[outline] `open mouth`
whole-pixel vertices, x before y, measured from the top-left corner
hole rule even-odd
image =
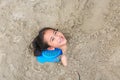
[[[64,39],[62,36],[59,38],[59,43],[61,43]]]

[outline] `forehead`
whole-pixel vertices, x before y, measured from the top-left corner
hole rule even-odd
[[[46,30],[44,34],[44,39],[45,41],[49,41],[51,36],[53,35],[54,30],[50,29],[48,30]]]

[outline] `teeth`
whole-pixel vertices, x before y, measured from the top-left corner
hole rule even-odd
[[[60,44],[61,42],[61,37],[60,39]]]
[[[61,44],[62,39],[60,36],[59,44],[60,42]]]
[[[61,43],[63,41],[63,37],[61,36],[59,39],[59,43]]]
[[[61,40],[61,39],[59,39],[58,41],[60,44]]]

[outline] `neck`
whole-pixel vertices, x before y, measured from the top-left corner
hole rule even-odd
[[[67,45],[62,46],[60,49],[62,49],[62,52],[65,53],[66,53],[67,47]]]

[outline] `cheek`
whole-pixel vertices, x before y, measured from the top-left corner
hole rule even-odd
[[[59,47],[58,43],[56,42],[54,42],[53,45],[55,47]]]
[[[59,42],[54,42],[56,41],[53,42],[48,44],[52,47],[58,47],[61,46],[57,43]]]

